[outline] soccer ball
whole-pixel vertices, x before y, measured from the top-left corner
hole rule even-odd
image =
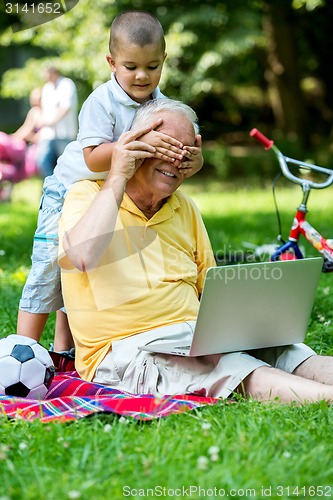
[[[36,399],[43,399],[47,393],[55,373],[53,362],[47,350],[40,344],[31,338],[16,334],[12,334],[4,338],[0,339],[0,395],[6,395]]]

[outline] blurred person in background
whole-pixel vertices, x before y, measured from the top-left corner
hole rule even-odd
[[[41,176],[44,178],[52,174],[58,158],[63,152],[65,148],[71,141],[75,140],[78,129],[78,105],[77,92],[75,84],[71,79],[63,76],[57,68],[52,66],[47,69],[46,73],[47,83],[43,86],[41,99],[41,103],[43,126],[40,132],[40,141],[37,159],[37,163]]]
[[[23,123],[16,132],[10,135],[0,131],[0,201],[10,201],[12,191],[15,183],[32,176],[38,173],[36,162],[37,152],[40,130],[42,126],[41,95],[41,88],[34,88],[30,94],[30,108]]]

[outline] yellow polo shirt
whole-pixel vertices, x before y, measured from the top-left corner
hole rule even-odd
[[[81,377],[89,381],[93,379],[96,369],[111,347],[113,340],[119,340],[132,335],[166,325],[196,319],[199,302],[198,297],[202,290],[206,269],[216,264],[209,239],[200,214],[192,199],[177,190],[149,221],[125,193],[119,212],[114,233],[110,244],[96,269],[86,272],[81,272],[76,269],[68,270],[62,269],[62,286],[64,301],[76,347],[76,367]],[[73,227],[86,211],[102,185],[101,181],[82,181],[75,184],[67,194],[59,227],[59,256],[63,255],[62,240],[65,231]]]

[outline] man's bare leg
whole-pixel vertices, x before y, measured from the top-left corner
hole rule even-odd
[[[299,403],[316,402],[324,400],[329,403],[333,403],[333,386],[327,385],[316,381],[303,378],[294,374],[290,374],[274,368],[263,366],[253,371],[243,382],[239,387],[240,391],[245,395],[264,402],[272,401],[276,400],[282,403],[290,403],[295,402]]]
[[[323,383],[324,384],[333,385],[333,357],[329,356],[322,356],[318,355],[316,356],[312,356],[299,365],[294,371],[293,374],[308,379]]]

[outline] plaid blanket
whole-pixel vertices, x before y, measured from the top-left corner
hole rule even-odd
[[[0,411],[7,417],[31,421],[38,419],[45,423],[52,421],[66,422],[98,413],[111,413],[142,420],[149,420],[194,409],[206,405],[216,404],[219,399],[201,397],[192,395],[175,395],[162,397],[151,394],[143,394],[139,395],[127,393],[98,384],[83,381],[74,370],[74,363],[71,359],[56,357],[52,355],[57,370],[45,400],[40,401],[24,398],[5,396],[0,396]]]

